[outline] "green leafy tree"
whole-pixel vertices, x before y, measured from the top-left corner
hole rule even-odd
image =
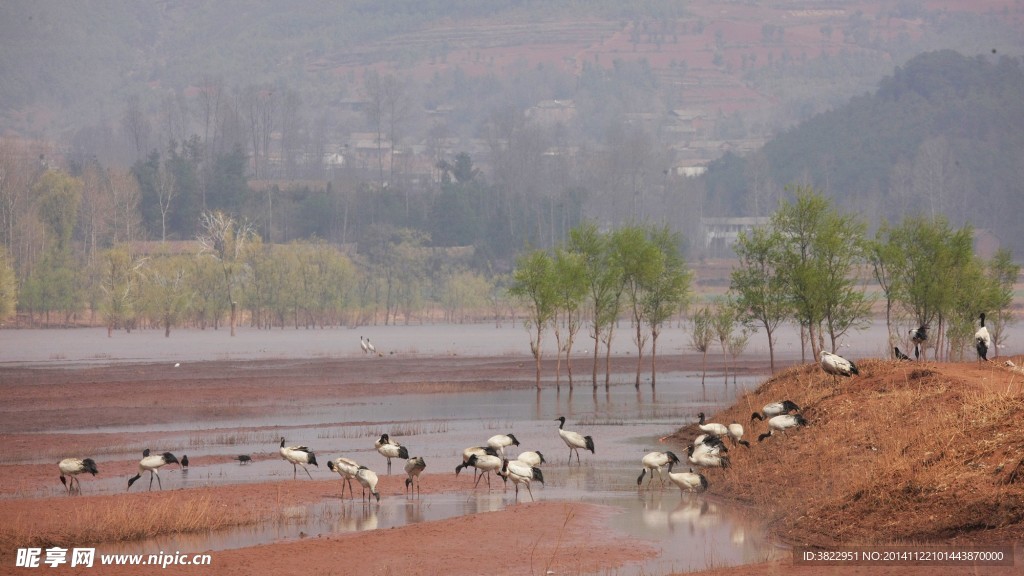
[[[193,295],[189,275],[190,266],[188,260],[192,257],[182,256],[166,256],[154,258],[147,267],[145,281],[143,285],[142,306],[147,312],[165,330],[165,338],[170,336],[172,327],[177,326],[188,311]]]
[[[690,338],[690,347],[698,352],[702,353],[702,387],[704,386],[706,375],[706,357],[711,345],[715,338],[715,332],[713,324],[714,313],[710,307],[704,306],[695,312],[692,318],[692,328]]]
[[[622,273],[620,280],[622,284],[622,293],[625,297],[631,313],[631,323],[634,329],[634,342],[637,347],[637,365],[634,385],[639,388],[643,354],[649,334],[644,331],[643,310],[643,302],[646,295],[646,287],[652,284],[665,267],[664,256],[654,244],[648,240],[646,232],[641,226],[629,226],[613,231],[611,238],[612,256]]]
[[[795,190],[795,200],[791,203],[784,203],[773,216],[771,226],[784,239],[782,269],[792,300],[792,308],[798,321],[810,336],[812,355],[816,358],[824,343],[824,333],[829,333],[831,349],[836,350],[838,338],[852,328],[860,328],[866,325],[870,308],[870,302],[861,288],[856,274],[865,254],[864,224],[853,216],[838,213],[826,198],[809,187],[798,186]]]
[[[556,364],[556,387],[560,381],[560,365],[562,352],[564,351],[570,390],[573,386],[571,357],[574,341],[582,325],[581,310],[586,294],[585,271],[585,260],[582,254],[564,248],[556,250],[554,258],[554,284],[556,313],[553,319],[554,333],[559,354]]]
[[[1000,344],[1004,343],[1007,336],[1006,331],[1007,327],[1015,322],[1015,317],[1012,306],[1014,294],[1014,286],[1020,274],[1021,266],[1013,261],[1012,252],[1001,248],[987,264],[986,269],[986,274],[992,288],[990,314],[991,322],[990,329],[995,347],[994,355],[998,357],[998,351]]]
[[[768,341],[771,373],[774,373],[775,331],[791,314],[791,303],[782,269],[783,255],[783,237],[767,227],[759,227],[750,232],[740,234],[735,249],[739,262],[731,274],[730,290],[735,294],[741,322],[764,328]]]
[[[508,292],[528,306],[528,315],[525,324],[531,338],[530,344],[531,352],[535,360],[536,376],[536,387],[540,389],[541,362],[543,356],[541,343],[544,329],[552,320],[557,312],[557,300],[554,262],[550,255],[542,250],[533,250],[518,257],[513,275],[513,283]]]
[[[656,383],[657,341],[665,322],[674,315],[687,307],[690,299],[692,276],[679,249],[679,237],[665,228],[650,230],[650,240],[660,253],[662,265],[658,274],[652,276],[645,284],[641,307],[641,319],[648,325],[651,335],[651,380],[652,388]]]
[[[568,246],[570,250],[581,255],[583,259],[588,311],[590,319],[590,337],[594,340],[592,382],[596,389],[601,344],[606,343],[605,368],[605,384],[609,386],[610,372],[610,350],[611,334],[620,309],[622,283],[620,279],[622,272],[612,254],[609,234],[601,233],[593,223],[585,223],[570,230]]]
[[[35,309],[44,311],[48,323],[50,311],[61,311],[65,322],[70,321],[72,315],[79,309],[82,299],[80,272],[74,261],[72,239],[82,197],[82,182],[58,170],[49,170],[33,185],[33,193],[36,198],[39,218],[46,232],[47,248],[41,261],[26,281],[25,302]]]
[[[147,259],[133,255],[128,245],[122,244],[104,251],[99,261],[100,270],[100,286],[102,293],[100,307],[107,324],[108,338],[116,328],[123,327],[129,332],[141,308],[143,273]]]

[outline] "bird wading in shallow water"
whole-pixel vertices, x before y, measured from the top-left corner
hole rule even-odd
[[[348,458],[340,457],[333,460],[328,461],[328,468],[336,472],[341,476],[342,482],[342,487],[341,498],[344,498],[344,489],[347,482],[351,498],[355,498],[351,482],[355,478],[360,467],[354,460]]]
[[[94,476],[99,473],[94,460],[90,458],[81,459],[75,458],[67,458],[60,461],[58,465],[60,472],[60,480],[67,490],[70,496],[75,490],[77,485],[77,492],[81,495],[81,489],[80,482],[77,478],[78,474],[89,473]],[[66,477],[71,477],[68,481]]]
[[[406,490],[411,490],[414,496],[419,488],[419,477],[426,466],[425,461],[423,457],[417,456],[408,459],[404,468],[407,475],[405,482]]]
[[[679,463],[678,457],[672,451],[660,452],[654,451],[647,454],[642,458],[642,470],[637,479],[637,485],[641,486],[644,475],[650,472],[647,485],[648,489],[654,477],[656,471],[661,484],[664,487],[664,478],[662,475],[662,467],[667,465],[671,467],[672,463]]]
[[[151,490],[154,475],[158,482],[158,486],[162,491],[162,484],[157,470],[164,465],[172,463],[180,463],[172,453],[168,452],[157,455],[150,455],[150,450],[146,449],[143,453],[143,457],[139,462],[137,474],[128,480],[128,489],[140,478],[143,472],[148,471],[150,472],[149,490]]]
[[[591,436],[585,436],[573,431],[564,430],[565,417],[561,416],[555,420],[561,422],[558,431],[561,438],[569,448],[569,462],[571,465],[571,458],[574,451],[577,456],[577,461],[580,465],[579,448],[590,450],[592,453],[595,453],[594,442]]]
[[[281,437],[279,452],[283,459],[293,464],[293,479],[297,479],[297,466],[301,465],[311,480],[312,478],[308,470],[307,464],[318,466],[315,455],[307,446],[295,446],[285,447],[285,437]]]
[[[387,465],[388,475],[391,475],[391,458],[397,458],[407,460],[410,456],[407,448],[403,446],[396,441],[391,439],[387,433],[383,433],[374,444],[377,451],[387,459]]]

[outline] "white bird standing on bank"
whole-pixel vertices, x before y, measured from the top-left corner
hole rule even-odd
[[[987,361],[987,354],[992,344],[991,337],[989,332],[985,325],[986,313],[980,313],[980,327],[975,333],[974,337],[979,361]]]
[[[362,336],[360,336],[360,346],[361,348],[364,353],[364,355],[369,353],[369,345],[367,340]]]
[[[708,434],[712,434],[721,438],[728,436],[728,429],[725,425],[718,423],[705,423],[705,414],[702,412],[699,413],[698,428]]]
[[[579,448],[583,448],[595,453],[594,442],[591,436],[584,436],[576,432],[564,430],[565,417],[561,416],[555,420],[560,422],[559,431],[559,435],[569,448],[569,462],[571,465],[571,457],[574,451],[577,456],[577,462],[580,464]]]
[[[342,489],[341,498],[343,498],[345,485],[347,482],[349,489],[351,498],[354,498],[354,492],[352,487],[351,480],[356,477],[359,467],[358,463],[348,458],[341,457],[328,461],[328,468],[338,473],[342,479]]]
[[[750,447],[750,443],[742,438],[745,432],[743,426],[737,422],[734,421],[728,425],[728,435],[734,445],[741,444],[748,448]]]
[[[488,439],[487,445],[498,451],[499,456],[503,458],[505,457],[504,448],[512,445],[519,446],[519,442],[513,434],[509,433],[510,434],[503,434],[495,435]]]
[[[376,488],[378,481],[378,476],[371,470],[364,466],[360,466],[357,471],[356,478],[362,487],[362,497],[365,497],[367,502],[369,502],[369,496],[365,495],[367,490],[375,497],[378,504],[380,500],[380,495]]]
[[[765,405],[762,409],[761,413],[756,412],[752,413],[751,421],[758,420],[765,420],[783,414],[787,414],[791,412],[798,412],[802,409],[793,402],[789,400],[784,400]]]
[[[699,473],[694,473],[692,469],[687,472],[673,472],[672,468],[675,462],[670,462],[668,466],[668,475],[670,480],[680,488],[681,497],[684,491],[695,492],[703,492],[707,490],[709,485],[707,478],[703,475]]]
[[[177,459],[172,453],[168,452],[158,455],[150,455],[150,449],[145,449],[143,453],[143,457],[139,462],[138,468],[139,470],[137,474],[128,480],[128,489],[130,489],[133,483],[139,479],[144,471],[150,471],[150,477],[149,490],[151,490],[153,477],[156,476],[160,490],[162,490],[162,484],[157,469],[169,463],[178,463]]]
[[[758,436],[758,441],[760,442],[773,435],[774,431],[784,432],[791,428],[802,426],[806,426],[807,422],[805,418],[799,414],[794,415],[782,415],[774,417],[768,420],[769,431]]]
[[[655,451],[647,454],[642,458],[642,464],[643,466],[641,474],[637,477],[637,485],[640,486],[645,475],[650,471],[650,475],[648,481],[648,488],[650,488],[650,484],[654,477],[656,471],[662,486],[664,486],[664,478],[662,475],[662,467],[668,465],[671,470],[671,465],[680,462],[678,458],[672,451],[660,452]]]
[[[909,331],[913,345],[914,343],[914,355],[916,360],[920,360],[920,348],[922,344],[928,340],[927,334],[928,324],[924,324],[916,328]]]
[[[369,338],[366,338],[365,343],[369,354],[372,355],[377,355],[377,352],[375,346],[371,343]]]
[[[837,381],[836,377],[839,376],[849,377],[860,373],[854,363],[838,355],[822,350],[820,354],[820,364],[823,370],[828,374],[832,375],[835,384]]]
[[[410,456],[407,448],[403,446],[396,441],[392,440],[387,433],[383,433],[374,444],[377,451],[387,459],[387,465],[388,475],[391,475],[391,458],[399,458],[407,460]]]
[[[526,486],[531,497],[531,501],[535,501],[530,486],[532,480],[536,480],[543,484],[544,482],[543,474],[540,468],[530,466],[522,461],[503,459],[501,470],[497,473],[507,479],[513,481],[515,487],[516,501],[518,501],[518,490],[520,483]]]
[[[60,480],[67,490],[69,496],[74,492],[76,484],[78,493],[81,494],[81,489],[80,482],[76,476],[82,473],[91,473],[94,477],[98,472],[94,459],[88,458],[83,459],[73,458],[67,458],[60,461],[58,465],[60,472]],[[70,481],[66,480],[66,476],[70,476]]]
[[[285,447],[285,437],[281,437],[279,452],[283,459],[293,464],[293,479],[297,479],[297,465],[302,465],[310,479],[312,479],[311,475],[308,470],[307,464],[318,466],[314,453],[307,446],[295,446]]]
[[[419,477],[426,466],[424,458],[420,456],[408,458],[404,468],[407,475],[405,482],[407,492],[411,486],[414,497],[419,485]]]

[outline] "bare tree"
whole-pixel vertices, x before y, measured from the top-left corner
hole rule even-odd
[[[174,175],[169,169],[166,162],[162,162],[158,168],[156,176],[156,189],[161,217],[161,224],[162,228],[161,237],[161,242],[166,242],[166,237],[167,219],[171,205],[176,193],[176,184]]]
[[[149,141],[152,129],[144,111],[139,97],[134,95],[128,98],[122,121],[122,127],[136,160],[143,158],[149,146]]]
[[[202,230],[199,240],[203,248],[203,252],[209,254],[219,262],[224,278],[224,288],[230,307],[230,328],[231,336],[235,336],[235,329],[237,322],[237,303],[236,296],[239,290],[240,274],[244,264],[244,251],[248,243],[257,238],[250,223],[238,223],[231,217],[219,211],[203,212],[200,218]]]

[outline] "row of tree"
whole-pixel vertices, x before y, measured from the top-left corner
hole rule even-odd
[[[896,225],[885,224],[869,239],[865,222],[855,215],[841,212],[822,193],[800,185],[794,188],[792,201],[782,203],[767,224],[740,235],[736,249],[739,257],[726,296],[693,311],[690,345],[706,357],[711,343],[718,340],[726,366],[745,349],[751,332],[763,329],[767,337],[771,367],[775,371],[775,331],[787,321],[800,326],[802,350],[815,358],[825,349],[836,350],[843,335],[869,325],[875,301],[869,290],[871,280],[876,280],[884,297],[890,349],[902,340],[896,327],[900,320],[932,328],[929,344],[944,359],[960,359],[971,341],[975,319],[983,312],[989,316],[988,326],[997,344],[1004,338],[1006,326],[1012,322],[1013,289],[1021,269],[1006,249],[987,261],[974,254],[972,227],[952,228],[944,218],[908,217]],[[691,275],[678,249],[678,239],[666,229],[632,226],[602,233],[592,224],[584,224],[570,231],[570,241],[552,251],[533,250],[518,257],[510,293],[527,307],[531,351],[536,362],[536,382],[540,386],[543,335],[551,329],[557,343],[556,383],[564,354],[572,387],[571,351],[577,335],[586,322],[594,347],[592,381],[596,387],[600,346],[605,348],[605,382],[608,386],[611,342],[620,315],[628,316],[637,348],[637,387],[647,341],[651,343],[651,383],[655,384],[657,337],[664,322],[691,304]]]
[[[1001,250],[989,261],[975,255],[973,229],[968,225],[954,230],[944,218],[908,217],[896,225],[884,224],[872,239],[866,236],[866,224],[855,215],[841,213],[820,193],[808,187],[796,187],[794,201],[782,204],[767,225],[740,236],[737,246],[739,264],[732,274],[730,294],[743,322],[765,330],[774,371],[774,333],[783,322],[792,321],[799,325],[813,357],[817,357],[828,339],[829,349],[836,351],[839,339],[853,329],[864,327],[869,322],[873,303],[864,281],[873,276],[884,294],[890,348],[902,341],[895,328],[898,319],[905,319],[915,326],[932,327],[931,345],[946,358],[960,358],[974,331],[974,320],[983,312],[991,317],[990,328],[997,343],[1002,339],[1006,324],[1012,321],[1013,288],[1020,271],[1007,250]]]
[[[628,226],[602,233],[593,223],[584,223],[570,231],[569,240],[551,252],[538,249],[519,255],[509,293],[527,306],[526,326],[530,331],[530,346],[536,367],[536,385],[540,388],[543,351],[541,344],[546,329],[553,330],[558,352],[556,372],[560,372],[561,358],[565,357],[570,389],[573,385],[571,358],[574,341],[587,319],[593,346],[592,384],[597,386],[600,351],[604,348],[605,370],[605,386],[609,386],[612,339],[620,316],[626,313],[631,323],[633,341],[637,348],[635,387],[639,387],[645,350],[649,340],[651,345],[651,384],[656,385],[657,339],[666,321],[686,307],[692,297],[692,275],[681,252],[679,237],[664,227]]]

